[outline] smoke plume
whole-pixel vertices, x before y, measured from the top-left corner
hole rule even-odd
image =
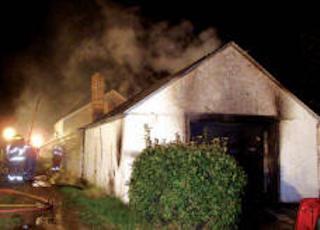
[[[193,25],[190,21],[184,20],[175,25],[165,21],[151,22],[140,16],[138,8],[128,8],[99,0],[101,1],[69,1],[57,4],[48,17],[47,30],[45,35],[38,38],[28,49],[14,58],[6,73],[14,78],[23,79],[24,87],[16,101],[16,108],[17,126],[24,135],[28,130],[36,102],[40,98],[40,106],[36,116],[35,128],[40,128],[49,135],[52,130],[54,122],[73,108],[85,102],[90,96],[90,78],[93,73],[99,72],[105,76],[106,90],[115,89],[128,98],[161,78],[177,71],[215,49],[221,44],[213,27],[196,34]]]

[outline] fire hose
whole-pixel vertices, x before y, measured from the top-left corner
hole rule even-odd
[[[0,214],[18,213],[25,212],[36,212],[45,211],[53,208],[53,204],[48,200],[42,197],[23,192],[18,191],[11,189],[0,189],[0,195],[2,194],[15,195],[30,198],[37,201],[41,203],[42,204],[0,204]]]

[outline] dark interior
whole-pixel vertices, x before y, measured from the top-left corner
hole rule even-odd
[[[200,140],[199,136],[205,136],[206,139],[220,138],[222,137],[227,139],[228,153],[235,157],[235,158],[243,168],[247,174],[248,178],[248,183],[245,194],[243,208],[243,214],[247,217],[241,219],[251,219],[250,224],[246,223],[242,228],[256,227],[254,222],[257,212],[267,205],[277,201],[278,195],[278,164],[277,137],[276,120],[264,117],[234,116],[208,116],[190,120],[190,139],[195,141]]]

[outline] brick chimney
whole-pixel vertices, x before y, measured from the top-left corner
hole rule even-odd
[[[95,73],[91,78],[91,97],[92,111],[92,115],[93,121],[94,121],[100,118],[104,115],[104,94],[105,90],[104,77],[99,73]]]

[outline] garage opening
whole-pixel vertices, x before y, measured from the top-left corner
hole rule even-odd
[[[248,176],[248,184],[246,190],[245,201],[246,207],[252,210],[277,201],[278,196],[279,173],[277,139],[278,141],[277,123],[275,119],[269,117],[251,116],[230,116],[222,115],[209,116],[207,115],[189,119],[190,140],[197,141],[198,137],[204,135],[210,140],[214,138],[219,138],[223,137],[227,139],[228,145],[228,152],[236,159],[246,172]]]

